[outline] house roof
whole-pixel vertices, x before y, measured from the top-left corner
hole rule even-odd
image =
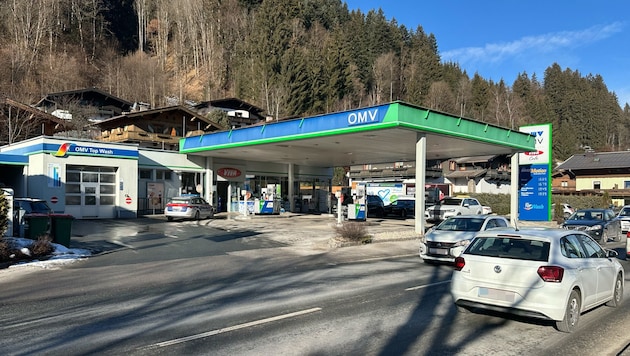
[[[464,157],[462,157],[453,159],[453,162],[454,161],[459,164],[464,163],[473,163],[484,162],[488,162],[495,158],[497,156],[495,155],[487,155],[485,156]]]
[[[189,123],[198,122],[205,125],[200,130],[207,131],[213,131],[222,130],[222,128],[206,118],[183,106],[173,106],[169,107],[166,107],[127,113],[96,123],[95,125],[106,130],[120,127],[126,124],[133,124],[138,122],[138,120],[154,120],[159,119],[163,121],[170,121],[179,124],[183,118],[185,120]]]
[[[556,168],[558,170],[586,170],[599,169],[622,168],[630,168],[630,151],[620,151],[616,152],[588,152],[584,154],[578,154],[572,156]]]
[[[94,88],[87,88],[53,93],[49,93],[34,106],[39,107],[46,107],[58,105],[64,100],[71,99],[76,99],[86,103],[86,105],[90,105],[102,107],[110,106],[119,108],[123,111],[129,111],[133,104],[130,102],[105,92],[97,88],[93,87]]]
[[[485,169],[473,169],[475,170],[470,170],[456,171],[445,174],[445,177],[450,179],[461,178],[474,178],[479,177],[485,174],[486,174],[487,170]]]
[[[264,110],[260,108],[246,102],[237,98],[223,98],[225,99],[220,99],[201,102],[193,107],[195,109],[200,109],[208,107],[222,108],[238,110],[245,110],[251,113],[259,115]]]

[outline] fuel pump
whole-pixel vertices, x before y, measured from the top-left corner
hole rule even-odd
[[[348,204],[348,220],[366,220],[367,215],[366,200],[366,188],[365,184],[358,184],[352,192],[353,198],[353,203]]]
[[[267,188],[261,188],[261,197],[255,200],[255,214],[279,214],[281,205],[281,184],[267,184]]]

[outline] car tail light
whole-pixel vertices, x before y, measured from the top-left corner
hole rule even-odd
[[[561,283],[563,278],[564,272],[564,268],[557,266],[540,266],[537,272],[543,281],[548,282],[554,282]]]
[[[465,261],[463,257],[459,256],[460,257],[456,257],[455,260],[454,264],[455,270],[460,271],[465,265]]]

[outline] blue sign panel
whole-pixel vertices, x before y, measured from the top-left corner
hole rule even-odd
[[[542,221],[548,221],[550,214],[549,178],[550,173],[548,164],[541,164],[537,165],[523,165],[519,166],[519,220]]]

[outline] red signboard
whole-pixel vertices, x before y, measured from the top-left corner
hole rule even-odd
[[[236,178],[240,176],[242,174],[240,170],[236,168],[221,168],[217,170],[217,175],[227,179],[232,178]]]
[[[56,204],[58,202],[58,198],[56,196],[52,196],[54,197],[51,197],[50,201],[52,204]]]
[[[131,204],[132,202],[132,201],[131,197],[126,197],[125,201],[127,205],[128,204]]]

